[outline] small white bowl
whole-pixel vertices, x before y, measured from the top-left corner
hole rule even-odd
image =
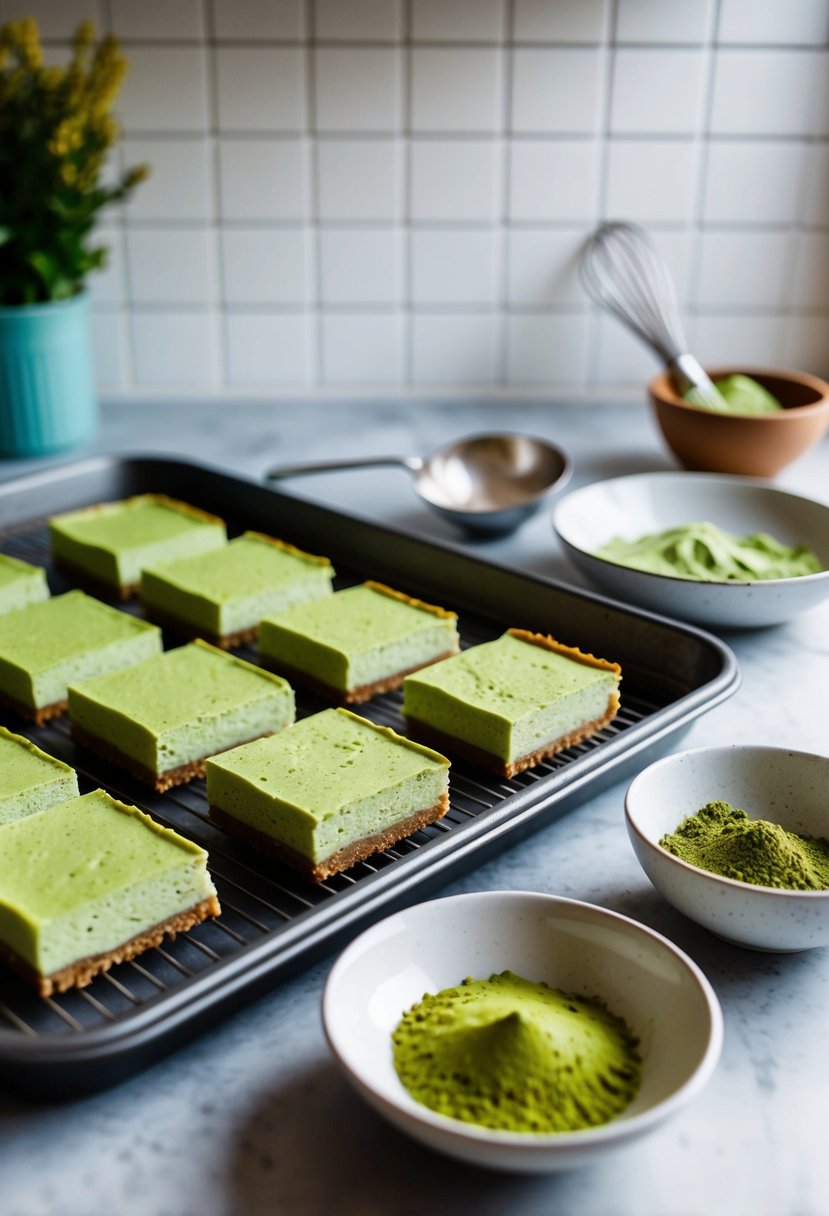
[[[757,627],[781,623],[829,597],[829,506],[773,488],[763,481],[720,475],[670,472],[632,475],[595,483],[566,495],[553,511],[553,524],[569,558],[587,577],[613,596],[674,617],[714,626]],[[595,555],[599,549],[618,535],[631,540],[675,526],[706,521],[740,535],[764,530],[788,545],[806,543],[817,555],[823,568],[819,573],[793,578],[748,582],[705,582],[642,572]]]
[[[362,933],[340,956],[328,977],[323,998],[323,1023],[330,1049],[359,1093],[395,1126],[433,1149],[480,1166],[526,1172],[546,1172],[582,1165],[649,1132],[700,1090],[717,1064],[722,1042],[722,1018],[716,995],[698,967],[669,941],[634,921],[596,906],[545,894],[505,891],[460,895],[427,902],[399,912]],[[638,1034],[643,1065],[641,1090],[621,1117],[598,1127],[557,1135],[501,1132],[442,1116],[414,1100],[399,1081],[393,1065],[391,1034],[405,1012],[428,992],[435,993],[468,977],[484,978],[507,969],[564,990],[600,998]]]
[[[788,952],[829,944],[829,891],[799,891],[762,887],[710,874],[674,856],[659,845],[659,840],[710,801],[722,800],[797,833],[829,838],[829,758],[781,748],[736,745],[684,751],[655,762],[636,777],[627,790],[625,807],[628,831],[636,856],[653,884],[673,906],[717,935],[733,943],[758,950]]]

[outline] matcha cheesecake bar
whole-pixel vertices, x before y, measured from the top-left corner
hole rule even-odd
[[[40,813],[0,827],[0,957],[45,996],[86,985],[98,974],[221,912],[217,895],[206,867],[207,852],[138,810],[98,790],[52,806]]]
[[[500,639],[470,648],[455,657],[405,678],[403,710],[411,734],[429,744],[448,750],[498,774],[512,776],[589,737],[608,724],[619,710],[620,666],[564,645],[547,636],[511,628]]]
[[[236,748],[207,761],[207,796],[211,821],[318,881],[340,872],[443,816],[448,809],[448,760],[437,753],[341,708],[325,710],[302,720],[280,734]]]
[[[226,527],[222,520],[190,505],[160,494],[145,494],[123,500],[89,507],[55,516],[49,522],[52,551],[57,563],[95,589],[115,598],[128,599],[138,591],[142,567],[152,563],[214,550],[226,544]]]
[[[0,616],[0,701],[39,724],[59,715],[67,708],[67,684],[128,666],[161,651],[161,631],[156,627],[76,590]]]
[[[0,726],[0,825],[43,811],[55,803],[78,797],[77,776],[72,768],[44,752],[27,739]]]
[[[160,792],[203,775],[206,756],[284,728],[294,720],[294,699],[292,687],[279,677],[199,640],[155,656],[121,671],[69,686],[69,710],[72,739],[122,766]]]
[[[455,653],[459,646],[456,614],[407,596],[371,580],[307,605],[294,607],[262,621],[260,628],[260,650],[263,663],[294,681],[305,684],[339,704],[359,703],[400,686],[406,674]]]
[[[283,611],[291,605],[304,603],[331,594],[334,571],[328,559],[308,554],[284,542],[256,532],[247,532],[218,550],[146,567],[142,573],[140,594],[148,616],[159,623],[191,637],[201,637],[223,648],[239,646],[256,638],[261,618]]]
[[[41,568],[5,554],[0,554],[0,614],[23,608],[33,603],[41,602],[49,598],[49,591],[45,571]]]

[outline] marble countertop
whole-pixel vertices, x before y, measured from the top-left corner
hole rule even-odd
[[[592,1167],[560,1176],[519,1177],[467,1168],[420,1148],[386,1125],[353,1094],[329,1057],[319,1022],[320,995],[330,960],[316,965],[155,1067],[112,1090],[63,1105],[37,1106],[0,1092],[0,1208],[5,1216],[87,1216],[103,1211],[125,1216],[317,1216],[335,1209],[343,1216],[496,1216],[825,1216],[829,1211],[829,1156],[826,1152],[826,1088],[829,1075],[829,950],[777,956],[752,953],[719,941],[666,905],[640,870],[625,834],[622,783],[607,790],[536,835],[443,890],[447,894],[480,889],[520,888],[556,893],[605,905],[640,920],[671,938],[704,968],[724,1006],[725,1042],[721,1063],[707,1088],[669,1123],[644,1140]],[[404,401],[361,403],[303,401],[276,405],[183,404],[109,407],[91,452],[169,452],[256,475],[280,462],[368,453],[424,454],[450,438],[487,429],[518,429],[550,438],[568,450],[576,464],[572,486],[615,475],[672,468],[644,407]],[[822,607],[778,628],[724,635],[740,661],[744,682],[734,697],[697,720],[678,747],[745,741],[827,752],[825,689],[829,676],[829,609]],[[293,491],[442,539],[458,539],[450,525],[420,506],[403,472],[394,469],[320,476],[292,483]],[[559,551],[545,512],[510,539],[474,544],[474,553],[579,585],[581,580]],[[829,447],[825,443],[780,475],[779,486],[818,498],[829,499]],[[0,480],[26,472],[44,462],[0,462]]]

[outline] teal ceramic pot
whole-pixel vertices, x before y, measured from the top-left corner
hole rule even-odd
[[[31,457],[46,455],[80,445],[92,436],[98,422],[92,370],[87,294],[81,293],[71,299],[28,306],[0,306],[0,456]]]

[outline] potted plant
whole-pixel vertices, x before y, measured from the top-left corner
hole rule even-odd
[[[111,184],[102,182],[103,164],[120,131],[110,112],[128,66],[115,38],[105,37],[96,44],[91,23],[82,23],[75,34],[71,59],[66,67],[45,67],[36,21],[28,17],[0,28],[0,455],[41,455],[80,444],[94,432],[97,414],[91,365],[86,275],[106,264],[107,249],[96,246],[93,231],[99,211],[112,202],[123,200],[146,174],[145,167],[133,168]]]

